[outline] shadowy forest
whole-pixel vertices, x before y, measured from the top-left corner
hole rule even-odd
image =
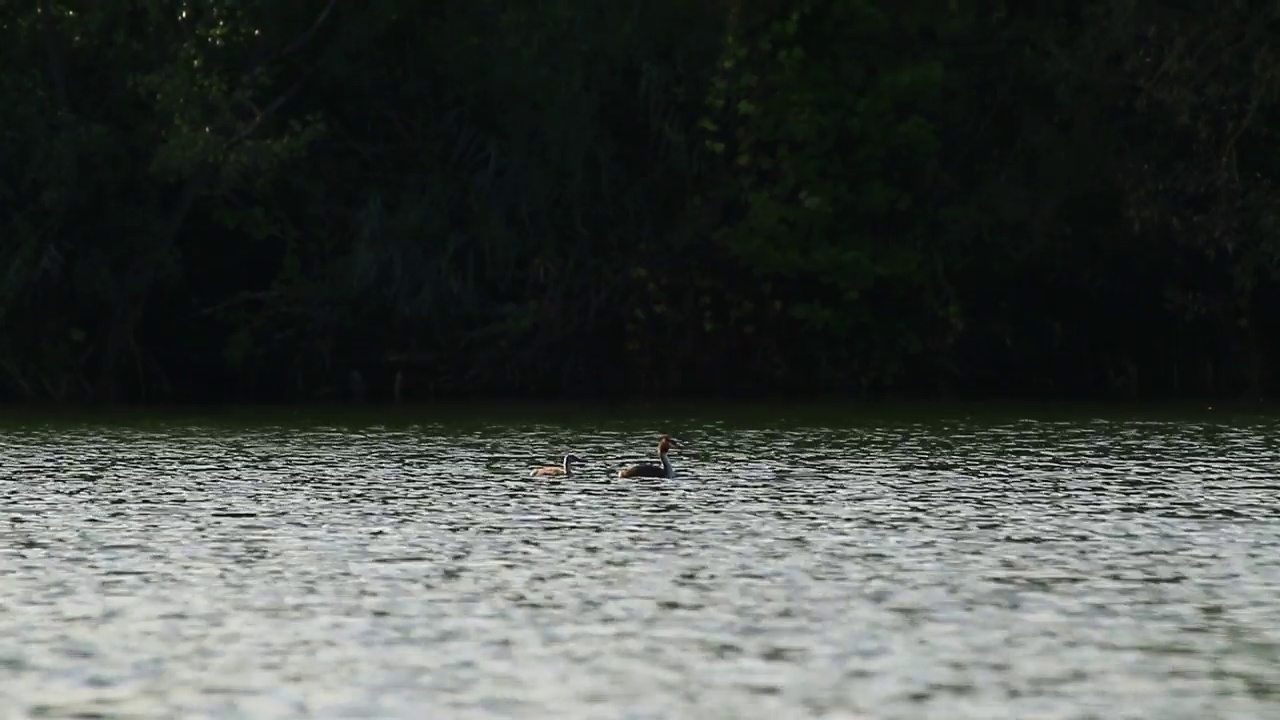
[[[926,396],[1261,397],[1280,389],[1280,7],[1273,3],[1113,0],[1037,3],[961,0],[551,0],[420,3],[406,0],[114,0],[0,0],[0,399],[39,402],[280,401],[465,397]]]

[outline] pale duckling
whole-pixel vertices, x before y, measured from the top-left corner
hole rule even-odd
[[[571,453],[565,455],[561,465],[546,466],[533,469],[530,473],[530,477],[568,477],[572,475],[571,463],[579,463],[583,461],[576,455]]]

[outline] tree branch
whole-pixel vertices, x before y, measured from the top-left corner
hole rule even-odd
[[[286,47],[277,54],[277,59],[292,54],[298,50],[313,37],[331,13],[336,4],[337,0],[330,0],[326,6],[319,14],[309,28],[292,43]]]

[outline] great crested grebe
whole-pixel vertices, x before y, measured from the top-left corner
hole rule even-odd
[[[674,442],[668,435],[662,435],[658,444],[658,453],[661,465],[657,465],[646,463],[642,463],[623,468],[618,471],[618,478],[647,477],[674,478],[674,469],[667,455]]]
[[[571,453],[565,455],[561,466],[548,466],[536,468],[531,471],[530,477],[541,476],[554,476],[567,477],[571,475],[571,463],[583,461],[576,455]]]

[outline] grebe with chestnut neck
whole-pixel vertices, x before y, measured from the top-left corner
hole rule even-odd
[[[662,435],[658,444],[658,453],[660,464],[642,463],[623,468],[618,471],[618,478],[652,477],[659,478],[673,478],[675,474],[673,465],[668,457],[668,452],[674,445],[673,440],[667,435]]]

